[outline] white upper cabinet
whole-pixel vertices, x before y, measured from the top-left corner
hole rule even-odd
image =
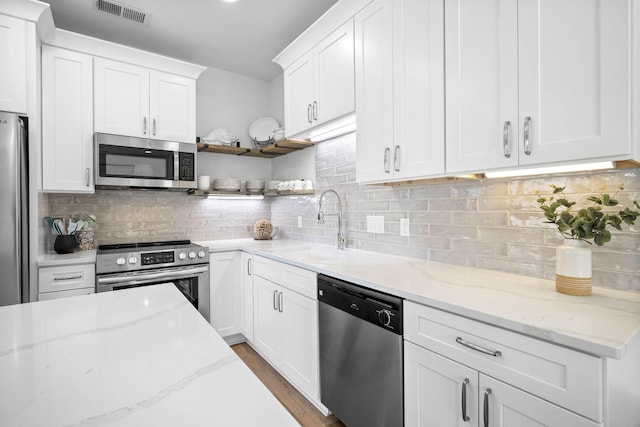
[[[602,158],[628,158],[631,152],[630,125],[629,0],[558,1],[552,0],[487,1],[461,0],[445,0],[446,56],[446,169],[448,173],[476,172],[522,165],[534,165]]]
[[[444,173],[444,31],[442,2],[430,0],[375,0],[355,16],[356,63],[357,177],[358,182],[380,182],[405,180],[438,175]]]
[[[42,152],[43,192],[94,192],[93,173],[93,124],[92,109],[93,105],[92,64],[92,57],[88,55],[45,45],[42,49],[42,130],[43,137]]]
[[[195,143],[195,80],[120,62],[95,58],[95,131],[138,137]]]
[[[295,135],[316,126],[345,115],[353,111],[355,107],[354,94],[354,57],[353,34],[353,20],[349,20],[315,46],[314,48],[284,70],[285,104],[285,127],[287,136]]]
[[[355,16],[356,99],[356,176],[358,182],[376,181],[391,176],[391,144],[393,140],[393,85],[392,0],[375,0]]]
[[[23,20],[3,15],[0,15],[0,111],[14,112],[23,114],[27,113],[27,95],[26,64],[27,24]]]

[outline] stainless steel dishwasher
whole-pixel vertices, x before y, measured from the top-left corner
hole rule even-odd
[[[320,369],[321,400],[347,427],[403,426],[403,344],[402,299],[324,275],[318,275],[319,325]]]

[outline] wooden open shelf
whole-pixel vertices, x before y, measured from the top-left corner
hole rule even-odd
[[[267,146],[261,149],[253,149],[238,147],[215,145],[203,143],[197,143],[198,152],[199,151],[222,154],[267,158],[271,158],[286,154],[309,147],[314,145],[314,143],[308,140],[288,140],[286,139]]]
[[[311,195],[315,194],[315,190],[300,190],[266,191],[257,193],[247,192],[239,192],[241,191],[233,192],[210,191],[194,190],[189,190],[187,194],[195,196],[207,197],[210,195],[215,195],[227,197],[236,197],[240,198],[246,196],[263,196],[266,198],[301,195]]]

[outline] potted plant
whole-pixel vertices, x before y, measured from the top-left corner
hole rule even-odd
[[[542,196],[538,193],[537,203],[543,211],[548,223],[554,223],[565,239],[564,244],[556,249],[556,288],[558,292],[574,295],[591,295],[592,278],[591,267],[591,250],[590,246],[593,242],[600,247],[611,240],[610,227],[622,231],[622,224],[633,225],[640,214],[638,210],[627,207],[621,208],[615,208],[619,203],[615,197],[624,187],[621,183],[617,191],[612,195],[604,193],[586,198],[593,204],[589,206],[576,209],[576,202],[569,201],[564,194],[565,187],[552,186],[552,195]],[[640,209],[638,202],[632,201],[636,208]]]

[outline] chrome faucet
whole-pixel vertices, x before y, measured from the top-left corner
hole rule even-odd
[[[339,195],[336,191],[332,190],[325,190],[321,195],[319,201],[318,224],[324,224],[324,215],[337,215],[338,217],[337,247],[337,249],[341,250],[345,249],[346,239],[343,234],[342,215],[342,206],[341,199]],[[322,208],[322,203],[324,198],[327,193],[332,193],[336,195],[338,202],[338,212],[331,214],[325,214]]]

